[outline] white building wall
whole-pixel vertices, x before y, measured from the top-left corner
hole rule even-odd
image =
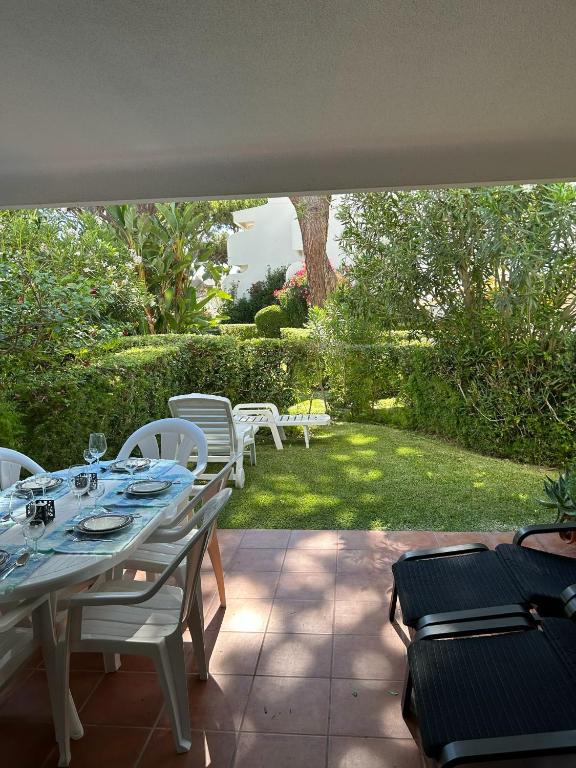
[[[245,295],[252,284],[264,278],[268,268],[273,269],[282,266],[287,268],[292,265],[291,274],[303,265],[302,238],[295,210],[288,197],[269,198],[265,205],[235,212],[232,217],[241,230],[230,235],[227,242],[228,264],[237,269],[225,279],[224,285],[229,289],[236,283],[238,297]],[[327,254],[334,267],[338,268],[342,261],[342,255],[337,241],[342,228],[335,215],[338,203],[334,197],[330,212],[327,248]]]

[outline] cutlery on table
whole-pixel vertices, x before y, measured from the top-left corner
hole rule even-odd
[[[17,568],[25,566],[30,558],[30,552],[26,551],[21,553],[12,566],[10,567],[0,575],[0,581],[4,579]]]

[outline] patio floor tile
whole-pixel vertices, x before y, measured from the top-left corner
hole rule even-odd
[[[227,598],[272,598],[275,594],[280,572],[257,572],[229,571],[225,577],[225,585]]]
[[[231,768],[236,747],[237,737],[235,733],[208,731],[193,731],[192,736],[192,746],[189,752],[184,754],[176,754],[171,731],[167,729],[155,729],[139,763],[137,768]]]
[[[320,599],[333,600],[335,592],[335,573],[298,573],[282,572],[280,576],[276,593],[276,598],[311,599]]]
[[[272,572],[281,570],[286,550],[283,548],[238,548],[229,566],[229,571],[267,571]]]
[[[257,670],[258,675],[309,677],[330,677],[332,649],[332,636],[317,634],[291,634],[269,633],[265,637]]]
[[[1,726],[1,743],[2,765],[7,767],[22,768],[37,768],[42,765],[55,746],[54,731],[51,723],[36,723],[32,729],[29,723],[20,722]]]
[[[388,550],[373,551],[362,549],[350,550],[342,550],[338,551],[337,568],[338,573],[355,573],[360,575],[364,575],[367,579],[374,576],[383,575],[387,582],[391,579],[390,572],[391,566],[398,557],[395,555],[391,556]]]
[[[1,700],[0,709],[0,724],[25,723],[33,724],[42,723],[52,723],[52,715],[46,677],[44,670],[35,670],[19,683],[15,683]],[[72,670],[70,676],[70,686],[77,708],[80,709],[103,677],[103,672]]]
[[[205,644],[209,659],[209,668],[211,673],[219,674],[254,675],[264,635],[256,632],[213,632],[207,631],[205,635]],[[192,649],[190,649],[189,664],[189,671],[196,671]]]
[[[192,729],[197,730],[234,732],[239,730],[253,679],[251,676],[213,674],[207,681],[202,681],[194,676],[188,676],[188,695]],[[165,709],[157,725],[163,728],[169,728],[169,719]]]
[[[380,602],[337,601],[335,605],[334,634],[367,635],[381,635],[386,627],[390,627],[386,607]]]
[[[120,671],[105,675],[90,697],[86,705],[79,712],[84,725],[153,726],[163,706],[163,698],[156,674],[143,672]]]
[[[400,702],[403,683],[398,681],[389,681],[333,679],[332,683],[330,735],[362,737],[413,738],[402,718]]]
[[[336,678],[349,678],[391,680],[403,679],[406,662],[406,648],[392,627],[388,625],[385,631],[379,636],[353,635],[336,635],[334,639],[334,654],[332,672],[332,676]]]
[[[240,544],[240,548],[286,548],[291,534],[291,530],[275,529],[250,529],[245,531],[244,536]]]
[[[436,546],[436,540],[434,531],[422,530],[405,530],[401,531],[387,531],[387,540],[389,544],[390,551],[394,553],[400,550],[404,551],[409,549],[428,548]]]
[[[125,768],[135,765],[150,732],[148,728],[121,727],[107,726],[85,726],[85,733],[82,739],[71,742],[72,765],[82,768]],[[58,764],[58,752],[55,748],[42,768],[55,768]],[[22,768],[22,763],[14,763],[20,767]]]
[[[388,531],[354,530],[342,530],[337,532],[339,549],[386,549],[389,544]]]
[[[281,768],[325,768],[326,740],[323,736],[314,736],[249,733],[242,733],[239,739],[237,753],[234,768]]]
[[[329,741],[328,768],[421,768],[420,754],[417,745],[410,739],[395,739],[344,737],[331,737]]]
[[[336,531],[314,530],[297,530],[291,532],[288,548],[306,549],[310,548],[315,549],[338,549],[338,534]]]
[[[273,600],[256,598],[242,599],[234,598],[227,600],[227,605],[225,609],[221,608],[216,601],[213,605],[214,609],[211,613],[205,627],[207,631],[263,632],[266,628]]]
[[[330,680],[318,678],[269,677],[256,676],[254,682],[242,727],[243,731],[322,735],[326,734],[328,723],[328,714],[330,694]]]
[[[315,549],[295,548],[287,550],[282,570],[282,572],[323,573],[330,573],[335,572],[337,551],[336,549]]]
[[[384,605],[389,603],[392,587],[392,577],[391,572],[388,578],[385,573],[380,574],[376,579],[373,578],[367,579],[365,575],[352,573],[337,573],[336,578],[336,587],[335,596],[336,600],[371,602],[380,602]]]
[[[291,633],[331,634],[333,626],[334,603],[330,601],[316,600],[302,600],[280,599],[276,598],[273,604],[268,627],[268,632]]]

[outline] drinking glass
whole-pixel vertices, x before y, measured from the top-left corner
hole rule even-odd
[[[84,449],[83,454],[84,461],[89,465],[91,466],[96,460],[96,458],[92,453],[89,448],[88,449]]]
[[[89,474],[85,465],[77,465],[69,468],[67,477],[69,488],[77,500],[78,512],[81,510],[80,498],[88,491],[90,480]]]
[[[89,484],[88,491],[88,496],[94,503],[89,507],[93,512],[97,512],[98,508],[98,500],[101,499],[105,492],[105,484],[103,480],[98,477],[95,484]]]
[[[24,490],[14,490],[10,496],[9,507],[9,515],[13,522],[20,526],[25,541],[28,549],[28,523],[34,517],[36,510],[35,498],[32,491]]]
[[[39,559],[38,546],[38,540],[45,534],[45,525],[43,520],[36,518],[31,518],[25,526],[25,537],[33,541],[33,551],[30,559]]]
[[[104,433],[91,433],[89,439],[89,450],[92,456],[94,456],[97,460],[97,471],[100,471],[100,458],[107,452],[107,442]]]

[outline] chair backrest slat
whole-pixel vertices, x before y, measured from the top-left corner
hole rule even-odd
[[[196,464],[195,470],[196,474],[202,473],[206,467],[208,455],[207,444],[203,431],[197,426],[183,419],[173,418],[158,420],[145,425],[133,433],[125,442],[118,455],[118,459],[128,458],[135,449],[139,449],[143,457],[153,459],[173,459],[186,468],[191,457],[195,460]]]
[[[33,474],[42,473],[45,471],[41,466],[24,454],[11,449],[0,447],[0,491],[16,483],[20,476],[20,472],[22,468]]]
[[[200,427],[204,433],[208,444],[208,454],[213,454],[234,456],[238,451],[238,446],[231,404],[228,398],[197,393],[170,397],[168,405],[173,416],[191,421]]]

